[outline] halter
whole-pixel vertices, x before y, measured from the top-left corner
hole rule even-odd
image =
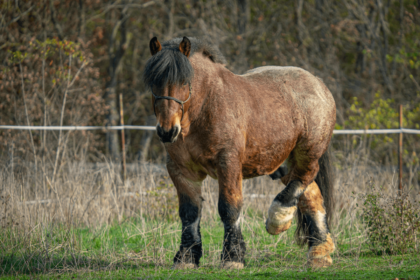
[[[151,89],[152,95],[153,95],[155,99],[154,106],[154,111],[156,117],[155,105],[158,100],[163,99],[172,100],[180,104],[181,106],[182,114],[181,121],[183,120],[184,112],[184,104],[190,99],[192,91],[192,87],[190,81],[189,84],[189,96],[186,101],[182,101],[173,97],[167,96],[156,96],[153,92],[152,87]]]

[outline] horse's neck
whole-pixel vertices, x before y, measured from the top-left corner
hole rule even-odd
[[[232,75],[232,73],[222,65],[211,62],[210,60],[206,58],[200,57],[193,62],[195,75],[194,73],[193,89],[194,100],[191,106],[191,117],[194,119],[199,117],[206,102],[209,102],[208,98],[210,94],[211,95],[222,95],[224,91],[223,84],[223,75],[230,74]]]

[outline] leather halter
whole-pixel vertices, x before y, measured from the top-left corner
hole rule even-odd
[[[190,81],[189,84],[189,96],[186,101],[182,101],[173,97],[167,96],[156,96],[153,92],[152,87],[151,89],[152,95],[153,95],[155,99],[154,104],[154,113],[156,117],[155,105],[158,100],[163,99],[172,100],[180,104],[181,106],[182,114],[181,121],[183,120],[184,112],[184,104],[191,98],[192,88]]]

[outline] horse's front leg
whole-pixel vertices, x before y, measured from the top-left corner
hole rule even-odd
[[[202,206],[201,183],[204,179],[206,175],[189,176],[192,178],[186,178],[183,174],[181,169],[168,158],[167,168],[170,176],[176,188],[179,202],[179,214],[182,224],[181,246],[174,258],[174,268],[179,269],[198,267],[202,252],[202,248],[200,228],[200,223]]]
[[[290,228],[295,211],[296,213],[298,200],[304,191],[305,187],[301,181],[297,180],[293,180],[288,183],[285,189],[276,196],[271,205],[268,212],[268,217],[266,223],[266,228],[267,232],[273,235],[276,235]]]
[[[219,158],[218,174],[219,186],[219,193],[218,210],[222,221],[224,225],[224,236],[223,249],[221,257],[222,265],[225,268],[244,268],[244,259],[246,248],[244,240],[241,232],[240,223],[240,214],[243,203],[242,188],[242,173],[240,161],[231,156],[225,155]]]

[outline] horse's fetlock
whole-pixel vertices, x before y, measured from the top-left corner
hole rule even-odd
[[[181,245],[180,249],[175,256],[173,260],[175,265],[179,263],[188,264],[193,264],[198,267],[199,266],[199,262],[202,255],[202,247],[201,243],[197,244],[193,244],[192,246],[185,247]]]
[[[223,250],[221,256],[222,265],[223,264],[230,262],[236,263],[240,263],[244,264],[244,258],[246,250],[246,246],[240,229],[239,227],[233,227],[227,228],[226,226],[225,231],[225,241],[223,245]]]
[[[329,232],[326,236],[325,240],[322,242],[318,242],[310,247],[308,253],[308,263],[313,267],[323,267],[330,266],[332,263],[332,259],[330,255],[332,253],[335,251],[335,246],[330,234]]]

